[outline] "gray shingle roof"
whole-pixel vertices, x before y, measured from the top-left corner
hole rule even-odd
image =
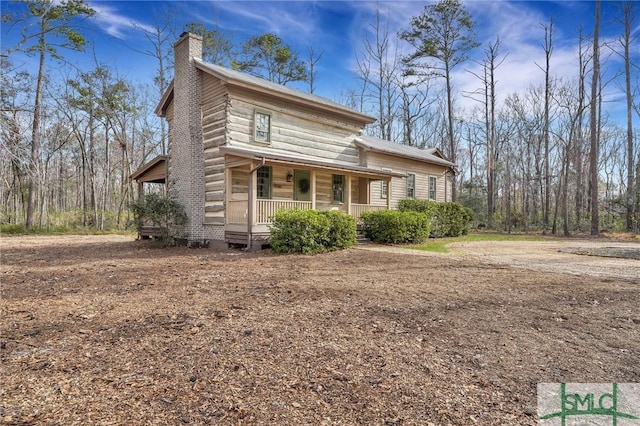
[[[406,158],[415,159],[450,167],[455,168],[455,164],[434,154],[438,152],[435,148],[423,149],[411,146],[401,144],[374,137],[364,135],[356,138],[356,145],[366,149],[387,154]]]
[[[198,58],[194,58],[197,67],[203,71],[207,72],[221,79],[226,82],[231,82],[238,85],[252,88],[256,90],[278,94],[304,102],[311,105],[324,107],[326,109],[332,110],[347,114],[356,118],[365,123],[373,123],[376,119],[372,117],[325,98],[272,82],[252,75],[209,63],[205,62]]]

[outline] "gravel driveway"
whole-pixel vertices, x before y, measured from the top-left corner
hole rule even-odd
[[[538,271],[597,277],[619,280],[620,279],[640,282],[640,242],[624,242],[608,240],[578,239],[565,240],[561,239],[545,241],[513,241],[469,242],[453,243],[449,245],[450,253],[444,254],[426,252],[397,247],[389,247],[373,245],[362,247],[369,250],[410,251],[416,255],[457,257],[461,260],[501,265]],[[627,258],[611,257],[621,253]]]
[[[579,254],[578,253],[597,253],[598,249],[623,248],[627,250],[640,252],[640,244],[605,241],[581,240],[557,240],[559,241],[529,242],[478,242],[453,244],[453,249],[489,262],[509,265],[513,267],[578,275],[587,275],[596,277],[607,277],[613,279],[626,279],[640,281],[640,261],[632,258],[621,258]],[[577,253],[571,253],[571,249],[575,249]]]

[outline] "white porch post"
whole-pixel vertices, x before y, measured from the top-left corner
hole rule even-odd
[[[228,201],[231,199],[232,189],[232,170],[226,166],[225,171],[225,182],[224,205],[224,217],[225,223],[228,223],[228,213],[229,205]]]
[[[449,169],[445,170],[445,176],[444,180],[445,190],[445,200],[443,201],[448,202],[449,200],[449,186],[451,181],[449,177]]]
[[[387,188],[386,195],[386,202],[387,210],[390,210],[391,208],[391,201],[390,197],[391,191],[391,178],[387,176],[386,181]]]
[[[310,169],[310,187],[311,195],[310,193],[311,199],[311,208],[312,210],[316,210],[316,204],[317,206],[316,197],[316,171],[312,169],[311,171]]]
[[[251,251],[252,245],[252,232],[255,221],[255,215],[257,204],[257,192],[255,189],[257,186],[257,175],[256,171],[265,164],[265,158],[262,158],[262,163],[255,166],[253,162],[251,162],[251,168],[249,172],[248,183],[248,206],[247,229],[247,249]]]
[[[346,174],[345,179],[346,179],[345,186],[346,197],[345,198],[347,214],[351,214],[351,201],[352,193],[351,189],[352,187],[351,176]]]
[[[257,173],[254,172],[260,167],[260,165],[256,166],[252,162],[251,166],[252,166],[249,176],[250,183],[249,187],[248,202],[249,203],[248,208],[248,223],[251,228],[256,224],[257,200],[257,193],[256,189],[257,185]]]

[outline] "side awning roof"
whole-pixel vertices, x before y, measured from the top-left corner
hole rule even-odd
[[[130,179],[136,180],[137,182],[154,183],[165,183],[167,174],[167,161],[168,157],[160,155],[139,167],[135,172],[130,175]]]

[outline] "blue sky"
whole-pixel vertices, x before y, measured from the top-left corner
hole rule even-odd
[[[146,1],[87,1],[98,12],[94,18],[82,23],[84,33],[95,48],[89,47],[84,55],[64,53],[70,60],[86,70],[94,67],[93,48],[98,62],[112,65],[117,73],[133,80],[151,84],[157,66],[152,58],[136,52],[152,48],[139,28],[148,28],[165,21],[165,10],[172,7],[176,12],[172,21],[176,34],[180,34],[187,22],[200,22],[211,27],[216,26],[239,46],[250,36],[270,32],[277,34],[305,58],[311,45],[316,52],[324,52],[318,67],[317,94],[340,102],[348,90],[357,88],[354,72],[357,52],[362,52],[363,38],[372,37],[371,26],[377,6],[389,26],[389,31],[395,44],[397,31],[408,28],[411,17],[421,14],[427,1],[287,1],[283,2],[261,1],[210,1],[206,0]],[[593,30],[594,1],[467,1],[463,3],[475,20],[478,40],[485,45],[499,35],[502,42],[501,51],[507,56],[497,73],[499,98],[543,82],[543,71],[535,64],[544,65],[543,34],[542,25],[554,17],[556,29],[551,67],[557,77],[574,78],[577,73],[577,43],[580,26],[588,38]],[[602,1],[601,40],[611,43],[622,34],[622,27],[612,19],[618,10],[614,2]],[[471,62],[455,71],[454,84],[457,91],[473,91],[479,87],[478,80],[468,71],[477,66]],[[607,49],[603,49],[605,79],[622,70],[622,61]],[[18,28],[9,29],[8,25],[2,24],[2,52],[13,45],[19,36]],[[617,82],[607,85],[607,101],[622,99],[621,87]],[[35,59],[11,55],[12,62],[35,72]],[[610,102],[609,106],[614,114],[623,108],[622,102]],[[0,0],[4,12],[15,6],[5,0]],[[634,63],[640,63],[640,48],[634,52]],[[473,101],[460,99],[459,104],[471,107]],[[399,42],[398,48],[407,52],[408,45]],[[640,18],[633,31],[640,31]],[[54,72],[60,65],[53,64],[49,67]],[[482,54],[482,47],[475,51],[479,58]]]

